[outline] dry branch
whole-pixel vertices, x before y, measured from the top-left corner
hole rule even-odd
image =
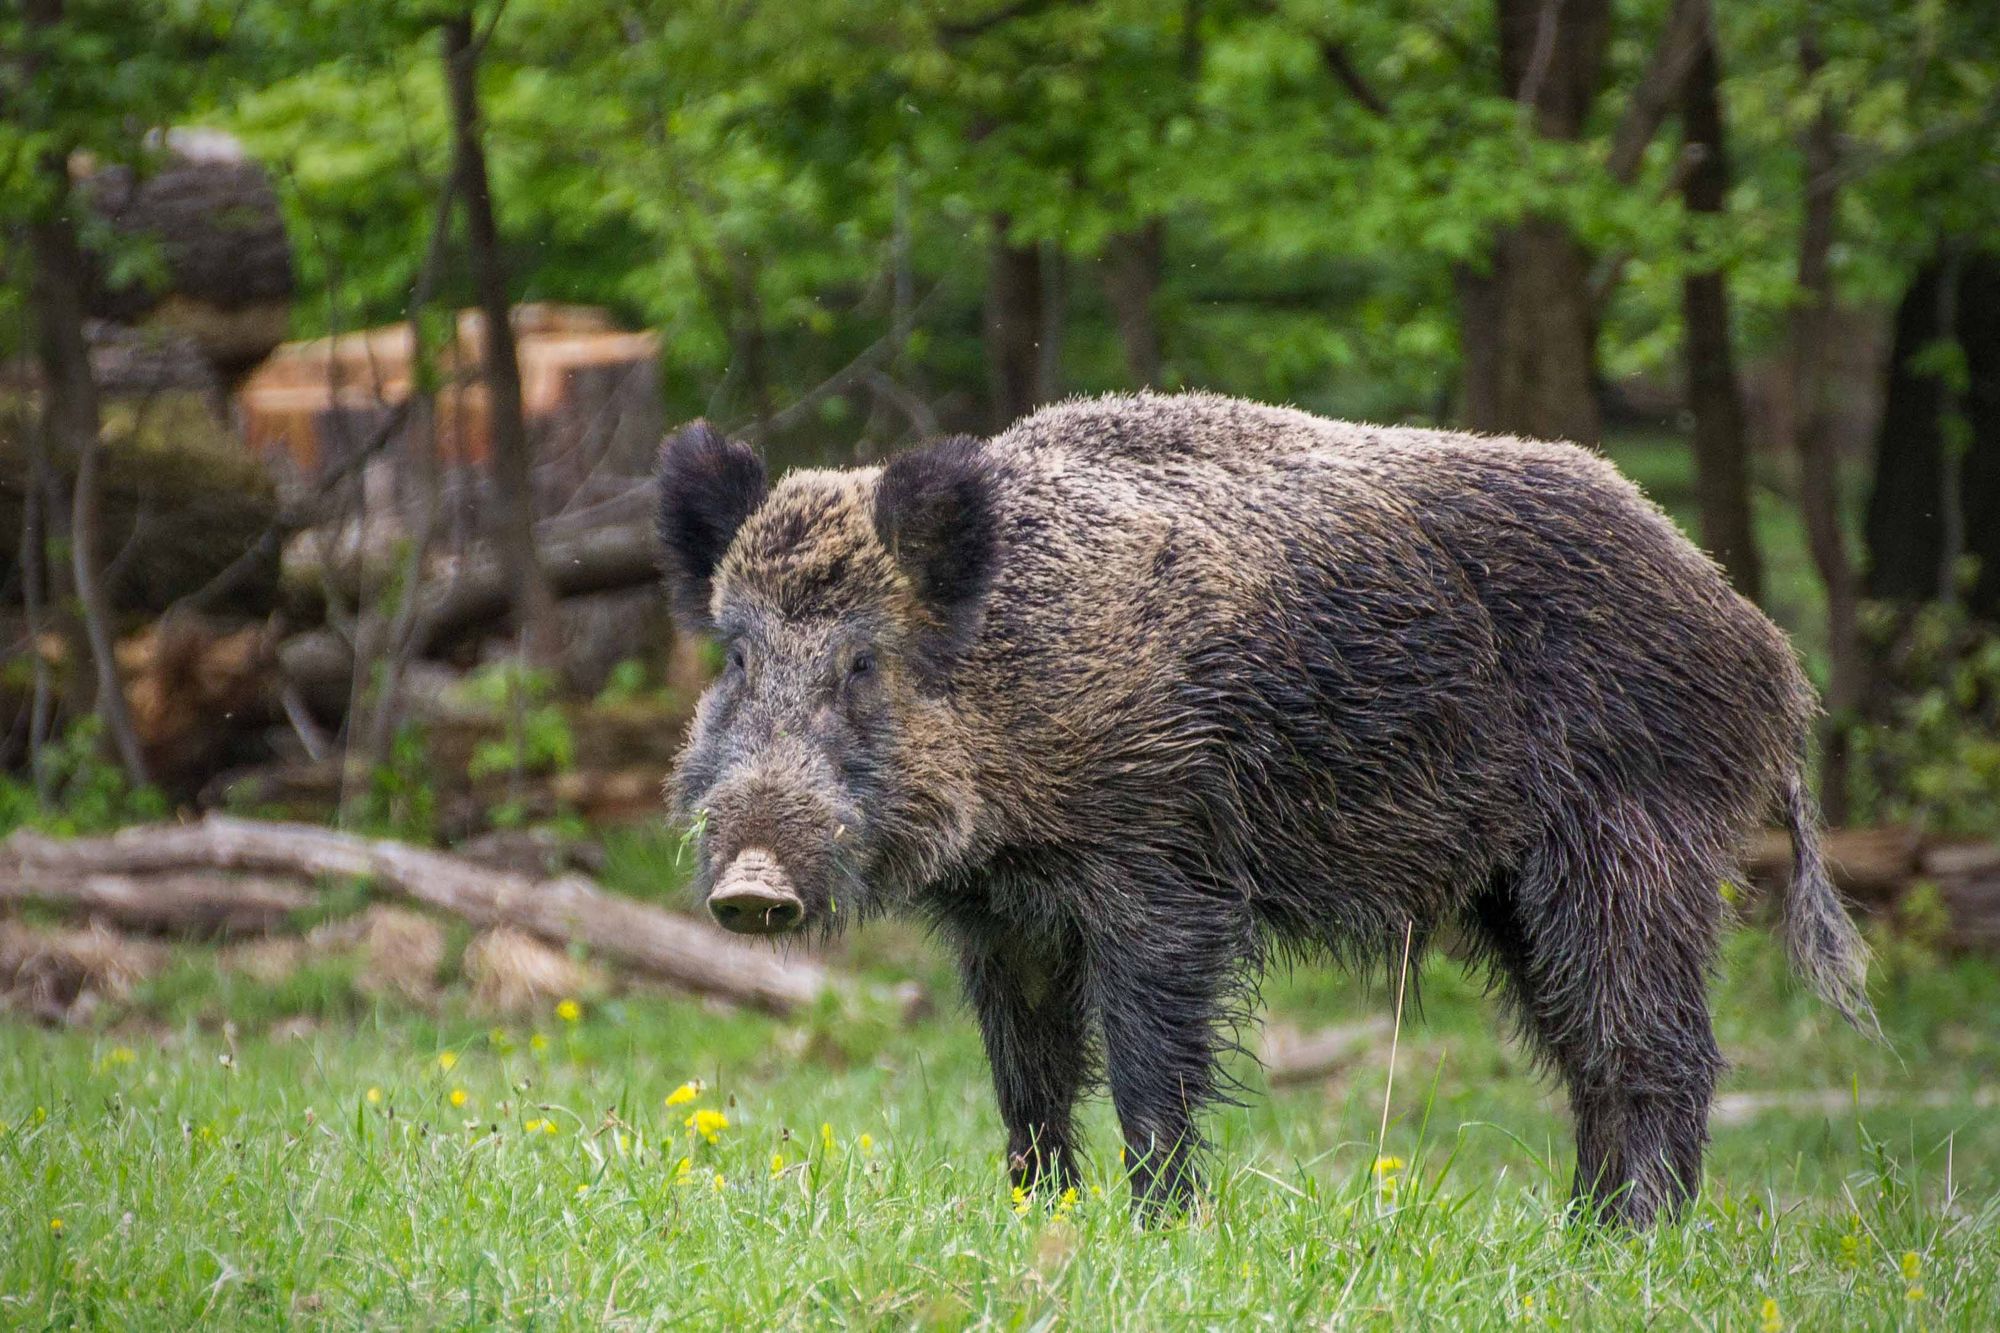
[[[200,870],[314,878],[323,876],[368,878],[383,889],[483,927],[509,926],[561,947],[580,943],[596,957],[697,992],[782,1013],[814,1002],[829,986],[825,969],[811,961],[781,958],[710,926],[600,889],[579,875],[542,880],[481,867],[452,855],[306,825],[257,822],[213,814],[197,824],[134,827],[108,837],[63,841],[19,831],[5,845],[25,876],[148,876]]]

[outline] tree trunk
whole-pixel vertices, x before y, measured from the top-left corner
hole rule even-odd
[[[1918,272],[1899,305],[1866,523],[1869,556],[1868,593],[1874,597],[1910,603],[1963,595],[1969,610],[1985,619],[2000,619],[2000,256],[1971,252],[1955,262],[1933,261]],[[1915,358],[1943,337],[1956,341],[1966,372],[1963,394],[1954,393],[1940,374],[1923,371]],[[1958,559],[1969,555],[1977,559],[1977,578],[1969,589],[1958,587]],[[1965,448],[1955,454],[1945,444],[1952,416],[1962,419]]]
[[[117,672],[110,612],[99,568],[99,409],[83,331],[84,268],[75,228],[66,151],[50,147],[40,157],[39,170],[50,197],[27,227],[34,271],[32,282],[36,348],[43,378],[42,457],[64,451],[76,460],[70,514],[71,572],[95,674],[97,711],[128,777],[135,785],[147,782],[147,771]],[[60,21],[60,5],[48,4],[37,13],[37,25]]]
[[[1042,258],[1038,246],[1014,246],[1006,238],[1009,220],[1003,214],[994,220],[995,236],[990,255],[984,317],[984,328],[994,429],[1003,429],[1044,401],[1039,343],[1044,328]]]
[[[1947,333],[1942,318],[1948,266],[1934,260],[1917,272],[1898,307],[1865,529],[1869,553],[1868,593],[1876,598],[1907,603],[1929,602],[1938,594],[1937,573],[1943,557],[1944,450],[1942,439],[1946,394],[1943,379],[1912,364],[1916,356]]]
[[[1805,204],[1796,280],[1804,297],[1794,310],[1791,332],[1792,431],[1799,472],[1799,501],[1812,558],[1826,591],[1830,669],[1820,797],[1829,822],[1844,822],[1849,803],[1850,755],[1847,733],[1856,720],[1866,689],[1866,663],[1859,628],[1859,582],[1848,550],[1839,512],[1838,459],[1827,383],[1826,356],[1833,296],[1829,259],[1836,219],[1839,143],[1830,105],[1825,99],[1804,136]],[[1810,34],[1800,40],[1800,61],[1809,84],[1823,63]]]
[[[533,460],[524,415],[518,357],[483,144],[483,132],[477,87],[479,51],[469,9],[446,19],[442,26],[443,53],[454,129],[454,173],[465,215],[469,258],[478,304],[484,317],[484,375],[488,393],[497,512],[496,541],[509,567],[514,614],[529,660],[547,664],[557,659],[559,634],[555,599],[539,560],[534,539]]]
[[[1595,323],[1587,254],[1565,225],[1551,219],[1531,218],[1502,234],[1497,248],[1496,273],[1499,289],[1497,419],[1478,428],[1594,445],[1601,440],[1601,422],[1595,382]]]
[[[1478,295],[1475,285],[1460,282],[1462,338],[1468,381],[1463,394],[1468,425],[1476,429],[1596,444],[1602,435],[1595,383],[1595,320],[1587,254],[1560,219],[1532,216],[1498,235],[1490,253],[1490,299],[1466,299]],[[1577,139],[1601,81],[1609,25],[1608,0],[1497,0],[1502,87],[1529,111],[1537,134],[1554,139]]]
[[[1108,244],[1103,269],[1103,286],[1121,344],[1129,378],[1135,388],[1155,387],[1160,383],[1162,352],[1156,305],[1164,256],[1165,222],[1155,218],[1138,229],[1113,236]]]
[[[1718,267],[1691,270],[1684,279],[1682,296],[1688,405],[1694,420],[1693,441],[1697,496],[1703,540],[1739,593],[1753,601],[1762,600],[1762,567],[1754,531],[1744,411],[1732,346],[1730,305],[1726,277]],[[1687,209],[1696,219],[1718,217],[1724,212],[1728,170],[1718,84],[1718,62],[1711,34],[1705,33],[1684,81],[1681,100],[1685,145],[1692,161],[1682,186]]]

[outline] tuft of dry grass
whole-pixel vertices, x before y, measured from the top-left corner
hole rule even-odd
[[[517,1015],[542,1012],[560,999],[602,990],[602,978],[566,954],[522,932],[501,926],[481,933],[466,948],[461,967],[476,1006],[493,1013]]]

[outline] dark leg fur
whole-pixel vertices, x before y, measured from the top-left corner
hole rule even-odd
[[[1206,900],[1182,910],[1162,910],[1149,930],[1096,940],[1093,971],[1111,1095],[1121,1124],[1135,1209],[1146,1216],[1187,1206],[1199,1184],[1198,1161],[1207,1144],[1197,1121],[1202,1110],[1225,1095],[1218,1060],[1231,1043],[1234,991],[1246,964],[1244,941],[1228,930],[1229,908]],[[1164,920],[1177,923],[1173,934],[1160,931]]]
[[[1072,1122],[1073,1106],[1093,1079],[1088,1026],[1088,1003],[1075,950],[1002,947],[981,938],[961,944],[961,975],[981,1027],[1002,1118],[1007,1128],[1009,1172],[1016,1187],[1033,1188],[1045,1178],[1063,1190],[1080,1182]]]
[[[1598,1220],[1644,1227],[1660,1214],[1678,1215],[1699,1190],[1710,1100],[1723,1062],[1713,1038],[1705,992],[1721,916],[1719,857],[1628,804],[1612,802],[1585,827],[1564,827],[1528,856],[1517,874],[1491,888],[1475,903],[1474,918],[1533,1044],[1564,1077],[1576,1122],[1577,1168],[1572,1194],[1580,1213]]]

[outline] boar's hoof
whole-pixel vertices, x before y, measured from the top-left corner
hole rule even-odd
[[[708,899],[708,907],[717,922],[730,931],[746,934],[778,934],[797,928],[804,916],[804,905],[774,857],[761,849],[747,849],[738,854],[722,875]]]

